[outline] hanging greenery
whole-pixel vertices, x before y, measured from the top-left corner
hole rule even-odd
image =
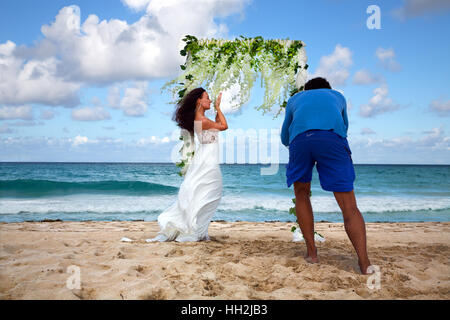
[[[255,108],[265,113],[273,111],[273,107],[277,107],[275,118],[279,115],[286,106],[288,98],[298,92],[303,90],[307,75],[307,59],[304,42],[297,40],[265,40],[261,37],[247,38],[242,36],[233,40],[209,39],[198,39],[194,36],[186,35],[184,39],[185,45],[180,54],[186,58],[185,64],[180,66],[182,71],[178,77],[168,82],[163,86],[162,90],[170,90],[174,99],[173,103],[178,103],[182,100],[186,93],[195,88],[202,87],[206,88],[212,97],[217,97],[220,92],[229,91],[231,95],[230,108],[236,110],[240,108],[249,101],[252,88],[259,75],[261,79],[261,85],[265,90],[263,103]],[[176,164],[182,169],[179,175],[184,175],[193,152]],[[188,154],[183,148],[179,151],[184,155]],[[186,147],[188,139],[183,139]]]
[[[176,104],[182,99],[186,93],[199,86],[206,87],[212,97],[216,97],[220,92],[228,90],[234,85],[239,87],[232,99],[232,108],[237,109],[249,101],[251,90],[259,74],[261,78],[261,86],[265,88],[263,103],[256,108],[264,113],[271,111],[274,106],[278,106],[276,117],[283,110],[289,97],[302,90],[307,76],[307,59],[304,42],[297,40],[265,40],[261,37],[249,38],[241,36],[235,40],[205,39],[198,40],[195,36],[188,35],[183,39],[185,46],[179,53],[187,58],[185,64],[180,66],[182,72],[178,77],[165,84],[163,88],[171,91]]]

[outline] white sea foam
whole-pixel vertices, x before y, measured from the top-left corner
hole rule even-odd
[[[386,196],[384,197],[367,197],[357,197],[358,206],[361,212],[389,212],[410,211],[450,209],[450,198],[426,197],[419,198]],[[290,198],[286,197],[262,197],[260,196],[250,197],[248,195],[244,197],[234,196],[223,197],[219,209],[231,211],[258,209],[282,211],[288,211],[290,207],[294,206]],[[317,196],[311,198],[311,202],[314,212],[321,212],[325,213],[334,212],[340,212],[340,209],[336,202],[335,198],[332,196]]]
[[[162,211],[176,199],[175,195],[167,196],[112,196],[98,195],[94,196],[78,195],[71,196],[50,198],[26,199],[0,199],[0,214],[37,213],[68,213],[85,212],[108,213],[114,213],[118,212],[122,213],[149,212]]]
[[[81,212],[104,213],[130,213],[161,212],[176,200],[176,195],[146,196],[122,196],[100,195],[72,195],[74,196],[31,199],[0,199],[0,214],[55,213],[74,213]],[[377,213],[437,210],[450,209],[450,198],[438,197],[398,197],[390,196],[372,197],[357,197],[359,209],[363,212],[370,212]],[[218,210],[224,212],[254,211],[260,214],[265,211],[282,214],[288,212],[290,207],[294,206],[290,197],[282,196],[265,196],[244,194],[246,195],[225,195],[221,201]],[[314,212],[319,213],[341,212],[333,196],[329,196],[312,196],[311,201]]]

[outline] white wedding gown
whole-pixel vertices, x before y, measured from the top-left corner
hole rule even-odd
[[[199,143],[187,171],[179,190],[177,201],[158,216],[158,222],[160,229],[158,236],[155,238],[146,240],[147,242],[166,241],[176,241],[180,242],[209,240],[208,229],[211,219],[217,208],[221,199],[222,193],[222,177],[219,162],[219,155],[218,130],[203,130],[197,136]]]

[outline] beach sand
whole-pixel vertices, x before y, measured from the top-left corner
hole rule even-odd
[[[0,224],[0,299],[7,299],[372,299],[450,299],[450,223],[367,223],[368,249],[372,264],[380,267],[380,289],[369,289],[366,284],[369,277],[360,274],[355,253],[341,223],[316,223],[316,230],[326,238],[326,242],[318,244],[319,264],[308,264],[303,258],[305,251],[304,243],[292,243],[291,223],[279,222],[212,222],[209,231],[212,241],[195,243],[145,243],[145,239],[156,235],[158,227],[156,222],[131,221],[130,222],[33,222]],[[70,265],[80,267],[81,289],[67,289],[67,280],[74,275],[67,272]],[[119,242],[122,237],[134,239],[133,243]]]

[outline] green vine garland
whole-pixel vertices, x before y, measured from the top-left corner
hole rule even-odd
[[[289,97],[298,92],[303,90],[303,85],[306,80],[307,60],[303,42],[298,40],[265,40],[261,37],[249,38],[241,36],[235,40],[203,39],[199,40],[194,36],[186,35],[183,41],[186,45],[180,52],[181,56],[186,57],[186,63],[180,66],[182,72],[178,77],[168,82],[163,86],[162,90],[169,89],[175,99],[174,103],[178,103],[188,91],[200,86],[207,87],[213,97],[217,96],[219,92],[227,90],[234,84],[239,84],[241,93],[234,99],[235,105],[239,108],[249,100],[252,87],[258,75],[261,75],[261,86],[265,88],[265,92],[263,104],[255,108],[265,113],[271,111],[273,106],[278,105],[279,109],[276,115],[277,117],[285,107]]]

